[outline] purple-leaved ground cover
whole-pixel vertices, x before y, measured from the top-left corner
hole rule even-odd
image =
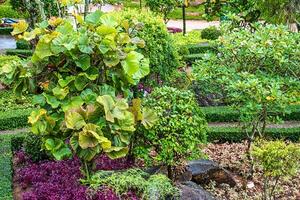
[[[90,191],[87,187],[80,184],[79,180],[82,176],[80,169],[80,162],[78,158],[60,161],[41,161],[37,163],[31,162],[22,151],[15,153],[15,165],[19,166],[15,172],[15,183],[18,183],[23,190],[22,199],[25,200],[95,200],[117,200],[122,199],[139,200],[135,193],[130,191],[122,197],[117,196],[111,188],[101,188],[97,191]],[[107,156],[101,155],[95,161],[97,170],[117,170],[130,168],[134,165],[132,161],[125,159],[110,160]]]

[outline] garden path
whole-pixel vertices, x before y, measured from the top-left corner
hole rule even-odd
[[[15,49],[16,47],[16,43],[13,37],[8,35],[0,35],[0,51],[4,49]]]
[[[287,121],[282,123],[276,124],[271,124],[267,125],[267,128],[299,128],[300,126],[300,121]],[[209,127],[238,127],[239,125],[239,123],[237,122],[215,122],[213,123],[209,123]]]

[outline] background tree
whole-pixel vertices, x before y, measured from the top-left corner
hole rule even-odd
[[[145,2],[146,6],[150,8],[150,10],[156,13],[161,14],[162,14],[165,22],[166,24],[168,21],[168,16],[170,12],[174,10],[177,6],[181,5],[182,1],[180,0],[145,0]]]

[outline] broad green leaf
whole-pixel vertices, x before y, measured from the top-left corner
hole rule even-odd
[[[148,108],[144,108],[143,111],[142,117],[142,121],[141,122],[146,129],[148,129],[152,127],[159,119],[157,115],[156,116],[155,112]]]
[[[57,46],[59,46],[55,48],[64,48],[69,51],[75,48],[78,42],[77,37],[77,35],[76,34],[70,35],[62,35],[64,34],[60,35],[56,38],[54,39],[52,43]],[[52,49],[54,48],[52,45]],[[55,52],[59,52],[61,51],[57,51]]]
[[[32,111],[32,112],[28,118],[28,122],[31,124],[35,124],[40,118],[42,116],[46,114],[48,112],[44,109],[40,109],[36,111]]]
[[[50,56],[53,55],[53,54],[50,48],[50,43],[46,43],[45,41],[46,40],[42,38],[38,43],[34,52],[34,57],[35,55],[38,59],[39,60],[34,60],[34,59],[31,61],[37,61],[42,60],[42,59]]]
[[[74,30],[73,25],[69,22],[64,22],[63,24],[59,25],[56,29],[56,31],[64,35],[66,35],[72,33]]]
[[[96,30],[96,34],[97,33],[102,36],[103,36],[110,34],[116,34],[117,32],[117,31],[114,27],[105,25],[103,25],[99,26]]]
[[[68,76],[64,79],[59,79],[58,84],[59,82],[59,85],[63,88],[70,84],[71,82],[75,80],[75,76]]]
[[[76,112],[69,111],[66,113],[65,120],[67,128],[77,130],[81,129],[86,123],[84,120],[83,116]]]
[[[115,88],[109,85],[105,84],[100,86],[99,87],[99,94],[102,95],[108,95],[114,97],[115,97]]]
[[[98,94],[94,93],[91,89],[87,89],[83,91],[82,92],[80,95],[85,103],[88,104],[92,104],[96,101],[97,95]]]
[[[91,161],[98,153],[99,155],[101,148],[100,150],[100,146],[98,146],[94,148],[80,149],[78,152],[78,156],[83,159],[87,161]]]
[[[106,119],[107,121],[114,122],[114,117],[111,111],[112,111],[115,105],[114,99],[111,96],[107,95],[102,95],[104,96],[100,96],[97,98],[97,102],[99,103],[103,106],[105,113]]]
[[[51,105],[52,109],[53,107],[54,109],[59,107],[60,103],[54,96],[49,95],[45,93],[43,93],[44,97],[46,98],[46,102],[50,105]]]
[[[121,62],[125,73],[130,77],[137,72],[138,72],[140,65],[140,63],[139,62],[142,57],[142,55],[134,51],[130,51],[132,52],[128,53],[125,60]]]
[[[128,154],[129,150],[128,147],[111,147],[111,148],[104,150],[110,159],[116,159],[124,157]]]
[[[66,158],[70,158],[72,156],[72,152],[69,148],[65,146],[65,147],[59,149],[54,151],[53,153],[52,151],[52,153],[56,160],[62,160]]]
[[[91,63],[90,56],[86,54],[81,54],[83,55],[79,56],[78,60],[75,61],[76,65],[82,69],[82,70],[86,71],[90,66],[90,61]]]
[[[29,25],[27,24],[25,20],[21,20],[17,23],[13,24],[13,28],[14,27],[12,34],[11,32],[12,35],[16,35],[20,34],[24,32],[28,29]]]
[[[58,86],[56,87],[52,90],[54,96],[61,100],[62,100],[67,96],[69,92],[69,88],[68,87],[62,88]]]
[[[80,74],[82,75],[78,75],[75,80],[74,84],[77,90],[80,91],[81,91],[88,85],[89,81],[84,74]]]
[[[114,16],[107,14],[104,15],[100,17],[102,18],[100,19],[102,24],[106,26],[114,27],[118,26],[118,22],[116,18]]]
[[[97,79],[99,75],[100,74],[98,69],[95,67],[90,67],[85,73],[85,75],[88,79],[93,81]]]
[[[132,132],[135,131],[135,121],[134,116],[131,112],[127,111],[124,111],[124,115],[123,119],[119,119],[118,121],[118,125],[119,125],[121,130],[126,131]]]
[[[87,23],[92,25],[96,25],[100,23],[101,17],[103,14],[100,10],[98,10],[94,12],[87,15],[85,19],[85,23],[86,21]]]
[[[77,108],[83,105],[84,103],[83,99],[79,96],[74,96],[76,97],[71,97],[73,98],[69,99],[63,103],[62,108],[64,112],[65,112],[72,109]]]
[[[139,98],[135,99],[133,99],[132,102],[132,107],[130,107],[130,110],[133,114],[135,116],[135,120],[137,121],[141,121],[143,116],[142,114],[141,105],[141,99]]]
[[[45,97],[41,94],[39,95],[34,95],[32,101],[33,104],[36,105],[44,106],[46,103]]]

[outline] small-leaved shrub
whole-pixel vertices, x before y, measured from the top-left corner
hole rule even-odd
[[[170,87],[163,87],[161,88],[156,88],[145,100],[144,104],[154,110],[160,119],[152,128],[147,130],[143,129],[139,131],[136,141],[138,143],[134,150],[136,156],[145,160],[147,164],[159,164],[166,165],[169,167],[173,167],[179,165],[187,159],[199,158],[201,155],[201,151],[199,147],[200,144],[206,141],[206,121],[204,115],[196,103],[193,93],[189,91],[180,90]],[[173,174],[168,174],[171,179]]]
[[[30,158],[33,162],[37,162],[48,158],[48,156],[45,151],[42,147],[43,143],[42,140],[43,139],[39,136],[31,133],[27,135],[24,140],[24,149],[26,153]]]
[[[139,169],[129,169],[129,170],[122,172],[104,171],[100,171],[96,173],[92,176],[90,181],[86,182],[95,190],[99,190],[102,187],[107,187],[112,188],[117,195],[121,196],[129,191],[135,191],[142,199],[149,200],[155,199],[159,200],[163,200],[169,198],[175,198],[179,196],[179,190],[173,186],[170,180],[166,176],[161,174],[151,175]]]
[[[125,20],[136,20],[142,23],[142,28],[138,31],[137,36],[145,41],[145,48],[140,49],[141,52],[149,57],[150,67],[150,77],[142,81],[152,85],[157,85],[161,81],[165,81],[173,71],[177,69],[179,65],[178,56],[176,48],[174,42],[165,25],[162,19],[156,16],[152,13],[145,10],[141,13],[140,10],[130,10],[121,12],[121,17]]]
[[[262,169],[264,180],[264,189],[262,195],[262,200],[269,200],[276,199],[276,190],[280,181],[285,178],[290,179],[295,175],[296,175],[300,168],[300,146],[296,144],[287,144],[283,141],[269,141],[271,142],[263,141],[259,141],[253,148],[252,152],[251,152],[255,160],[258,167]]]
[[[211,26],[211,27],[203,29],[201,32],[201,35],[202,39],[212,40],[216,40],[217,39],[222,35],[220,30],[218,30],[215,26]]]

